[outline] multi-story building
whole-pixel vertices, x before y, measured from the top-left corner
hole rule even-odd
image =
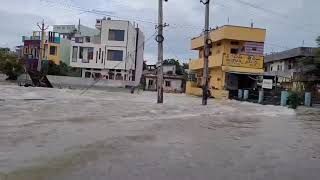
[[[41,32],[37,31],[34,31],[32,36],[23,36],[22,39],[24,46],[22,52],[22,57],[25,61],[27,67],[32,69],[36,69],[38,65],[38,61],[40,56],[41,44]],[[51,32],[47,32],[46,34],[45,32],[44,44],[44,48],[42,51],[42,60],[45,61],[52,61],[56,64],[60,64],[61,59],[60,58],[60,38],[58,33]]]
[[[61,61],[68,65],[70,65],[70,49],[72,48],[71,43],[71,39],[77,37],[81,36],[82,37],[89,37],[98,36],[100,33],[101,32],[97,29],[85,26],[80,24],[80,19],[79,21],[79,23],[76,28],[76,25],[54,25],[53,27],[53,31],[59,33],[61,38],[60,44],[61,50],[61,54],[60,52],[61,57]]]
[[[312,82],[319,81],[320,77],[315,72],[317,69],[315,65],[313,64],[318,48],[308,47],[300,47],[292,49],[281,52],[273,53],[265,56],[265,62],[266,74],[271,75],[277,77],[277,82],[280,83],[281,87],[287,89],[295,90],[299,89],[298,85],[310,84],[317,87],[317,83],[309,83]],[[302,89],[311,89],[306,87],[302,87]]]
[[[210,95],[216,98],[228,98],[230,91],[235,91],[239,89],[251,89],[257,87],[257,83],[254,78],[264,73],[263,65],[264,59],[264,45],[266,33],[265,29],[245,27],[226,25],[210,31],[210,38],[212,42],[211,54],[209,58],[209,85]],[[192,39],[191,44],[192,50],[196,50],[199,51],[199,59],[191,60],[189,65],[190,75],[186,89],[186,93],[189,94],[201,96],[202,94],[203,76],[204,52],[204,36],[202,35]]]
[[[136,85],[138,85],[142,76],[144,48],[144,36],[143,32],[128,21],[118,20],[113,20],[104,18],[96,20],[96,28],[100,31],[99,35],[89,37],[80,35],[72,38],[72,46],[70,64],[73,67],[82,68],[82,78],[101,78],[109,80],[134,81]]]

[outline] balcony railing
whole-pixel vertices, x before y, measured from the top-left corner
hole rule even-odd
[[[256,69],[261,69],[263,68],[264,58],[263,56],[252,56],[240,54],[216,54],[209,57],[209,68],[221,66],[241,67]],[[201,59],[196,59],[191,61],[189,65],[191,71],[192,70],[202,69],[204,60],[203,58],[199,58]]]

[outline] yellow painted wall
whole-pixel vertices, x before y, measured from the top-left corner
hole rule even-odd
[[[210,36],[212,41],[215,42],[220,41],[225,39],[229,39],[242,41],[263,42],[265,41],[266,35],[266,30],[264,29],[235,26],[226,25],[226,26],[221,27],[217,30],[211,31]],[[192,38],[191,45],[192,50],[196,50],[203,47],[204,45],[204,36],[200,36],[193,39]]]
[[[222,90],[223,88],[225,79],[224,78],[224,73],[223,73],[221,68],[219,67],[215,68],[211,68],[209,73],[210,75],[209,87],[212,89],[217,89]]]
[[[51,61],[55,62],[55,64],[59,65],[61,60],[60,55],[61,53],[60,44],[52,43],[47,43],[46,46],[46,54],[45,52],[47,59],[47,60],[51,60]],[[56,46],[57,48],[56,54],[54,55],[50,55],[50,46]]]
[[[252,28],[233,26],[228,25],[220,28],[211,32],[210,35],[213,42],[213,46],[211,50],[212,54],[209,58],[209,76],[210,74],[209,87],[211,94],[216,98],[228,98],[229,92],[225,88],[225,80],[227,72],[233,72],[261,74],[264,72],[263,66],[264,60],[264,56],[252,56],[236,54],[237,55],[231,54],[231,48],[240,49],[243,47],[245,42],[265,42],[266,30],[264,29]],[[201,74],[203,67],[204,60],[203,57],[203,53],[204,43],[203,36],[192,39],[191,45],[193,50],[199,50],[199,58],[191,61],[189,65],[189,69],[193,71]],[[199,86],[202,74],[199,79],[197,78],[198,83],[191,82],[187,84],[187,94],[199,95],[200,97],[202,94],[202,90]],[[231,44],[231,41],[237,41],[239,44]]]
[[[203,92],[202,88],[196,87],[195,86],[194,82],[192,82],[188,81],[186,85],[186,94],[191,95],[198,96],[202,96],[202,90]],[[229,91],[223,90],[212,90],[211,88],[210,92],[213,97],[217,99],[228,99],[229,97]]]
[[[198,87],[196,87],[195,83],[190,81],[189,80],[186,84],[186,94],[190,95],[201,96],[202,96],[202,89]]]

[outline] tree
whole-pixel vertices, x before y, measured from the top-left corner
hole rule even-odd
[[[183,63],[182,67],[183,67],[184,70],[188,70],[189,68],[189,64],[187,63]]]
[[[81,72],[77,68],[73,68],[69,66],[63,62],[60,62],[59,66],[52,61],[43,61],[43,73],[50,75],[65,76],[73,76],[80,77]]]
[[[316,53],[315,63],[319,71],[320,69],[320,35],[316,40],[316,41],[318,45],[318,49]]]
[[[17,80],[18,76],[22,74],[24,70],[23,68],[23,64],[21,63],[16,55],[10,52],[10,49],[6,48],[0,48],[0,72],[1,72],[7,75],[9,77],[5,80]]]
[[[186,75],[185,69],[184,67],[184,63],[182,66],[179,61],[180,60],[172,59],[168,59],[164,60],[163,64],[166,65],[175,65],[176,67],[176,74],[179,75]]]

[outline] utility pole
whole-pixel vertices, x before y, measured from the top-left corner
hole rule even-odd
[[[167,24],[163,24],[163,0],[159,0],[159,4],[158,6],[159,10],[158,15],[158,27],[157,25],[158,31],[158,35],[156,36],[156,40],[158,43],[158,56],[157,73],[157,102],[158,104],[162,104],[163,102],[163,43],[164,39],[163,34],[163,28],[168,25]],[[166,2],[169,0],[165,0]]]
[[[210,0],[200,0],[205,6],[205,20],[204,39],[204,58],[203,77],[203,88],[202,105],[207,105],[208,93],[208,61],[210,54],[210,47],[212,44],[212,42],[209,37],[209,10]]]
[[[45,27],[45,24],[43,19],[40,27],[40,25],[38,22],[37,25],[41,31],[41,40],[40,47],[39,58],[38,62],[37,71],[41,72],[41,68],[42,58],[45,53],[44,45],[45,43],[45,32],[48,28],[50,26]]]

